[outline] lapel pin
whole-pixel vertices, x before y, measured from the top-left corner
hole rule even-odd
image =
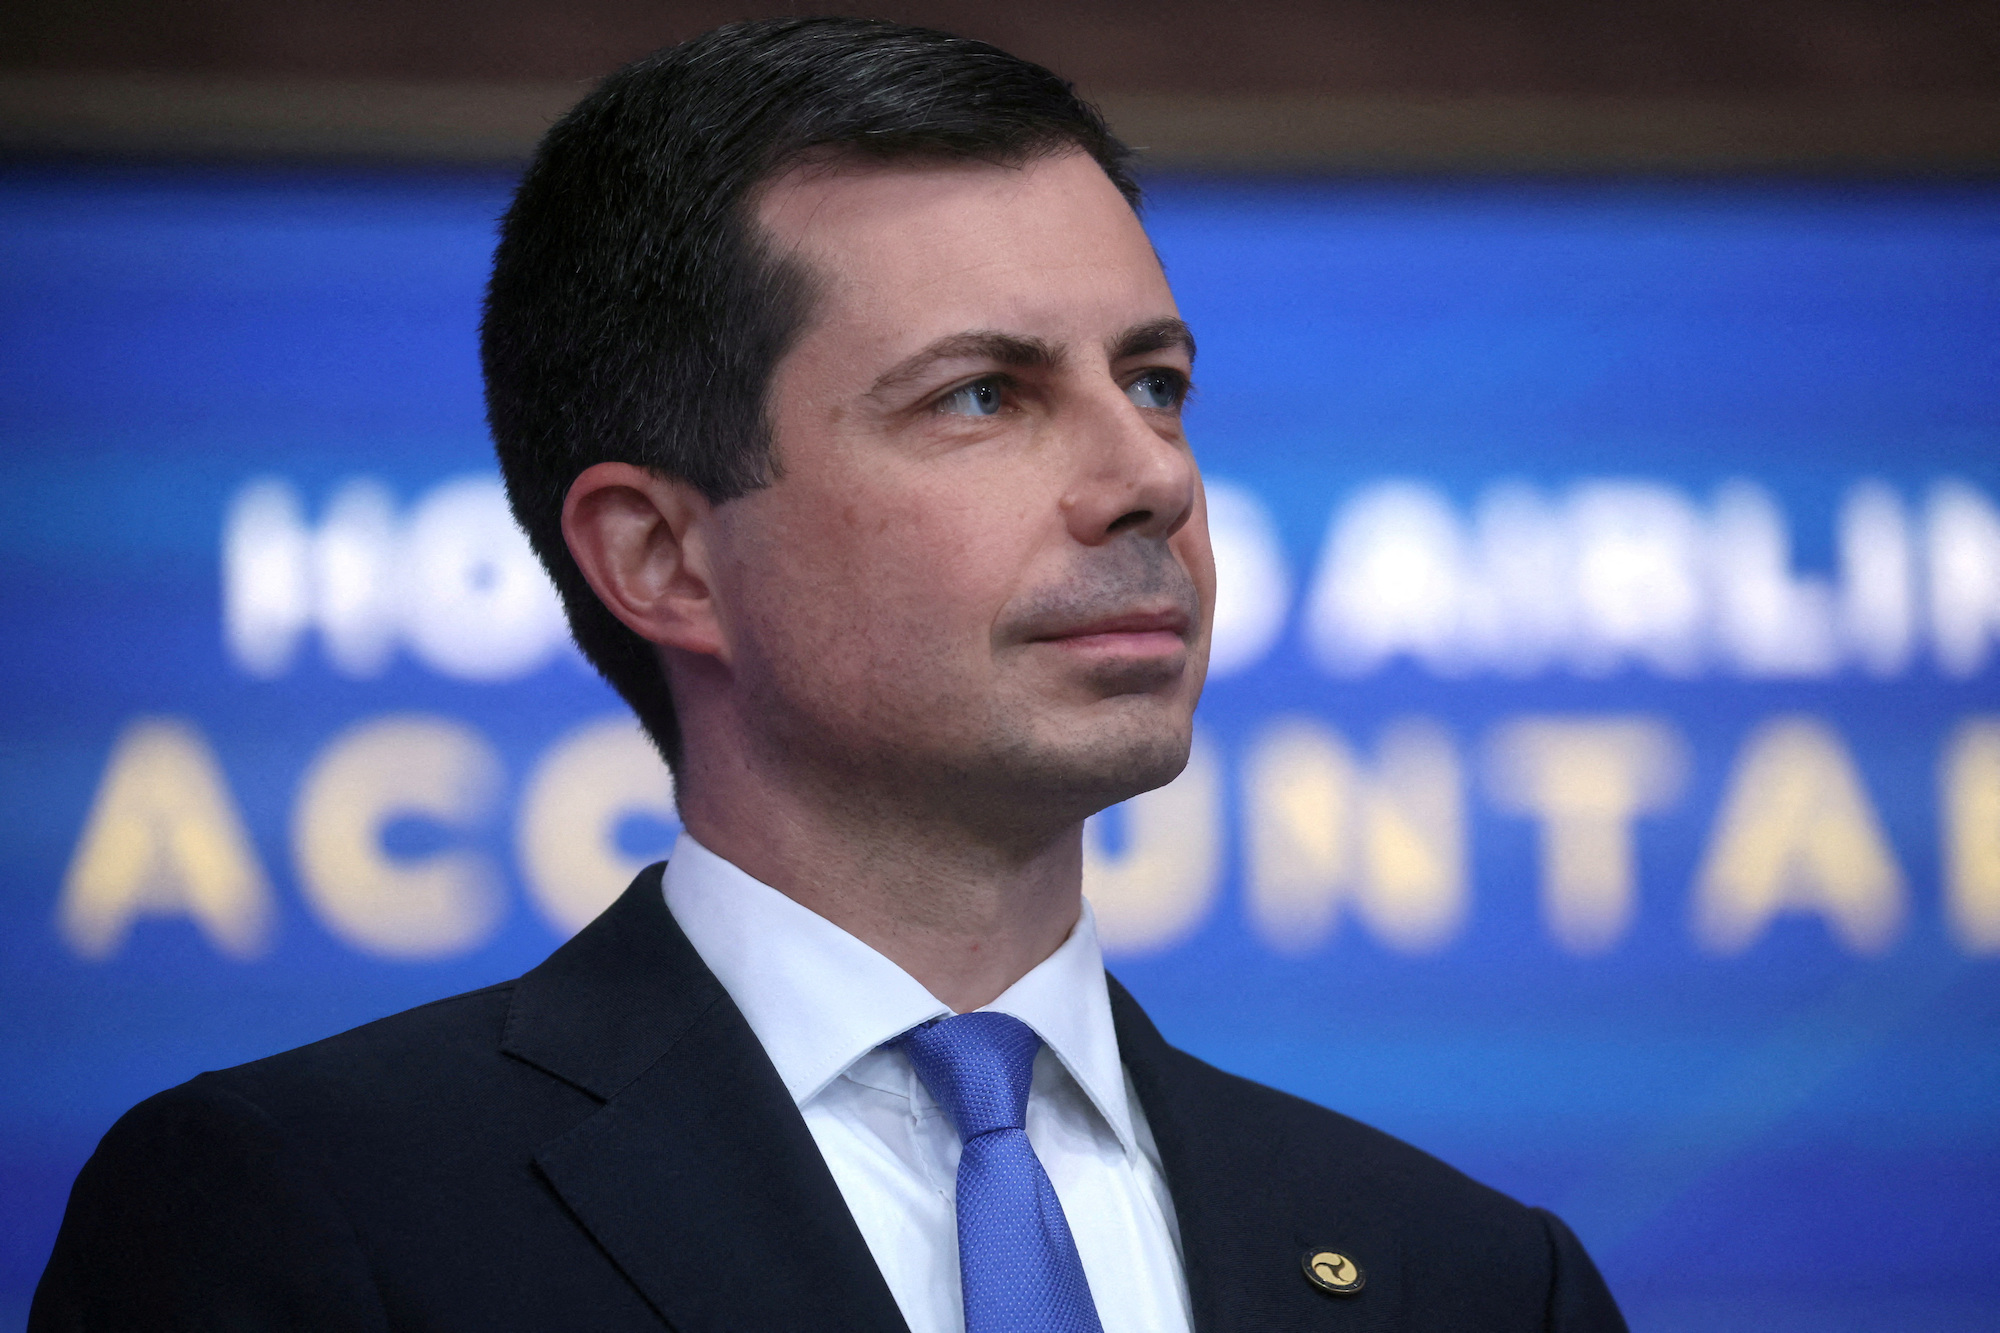
[[[1360,1292],[1365,1282],[1365,1275],[1359,1264],[1350,1257],[1338,1252],[1322,1249],[1314,1249],[1306,1252],[1303,1259],[1303,1267],[1306,1277],[1319,1289],[1337,1295],[1350,1295]]]

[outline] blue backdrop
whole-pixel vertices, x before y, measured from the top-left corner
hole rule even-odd
[[[1196,759],[1184,779],[1093,823],[1089,882],[1120,972],[1172,1039],[1213,1061],[1379,1124],[1575,1224],[1642,1330],[1962,1330],[2000,1321],[2000,187],[1950,184],[1159,182],[1148,221],[1203,350],[1190,426],[1213,489],[1223,614]],[[119,1111],[162,1086],[529,968],[675,831],[665,778],[563,638],[546,590],[500,511],[481,416],[473,333],[503,179],[494,175],[17,168],[0,177],[0,686],[0,1068],[0,1318],[22,1317],[75,1170]]]

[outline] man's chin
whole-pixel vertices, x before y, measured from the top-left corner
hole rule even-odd
[[[1129,716],[1096,720],[1099,724],[1054,728],[1035,745],[1015,751],[1006,766],[1018,787],[1036,801],[1061,805],[1063,817],[1080,820],[1110,806],[1171,782],[1187,766],[1193,730],[1186,719]]]

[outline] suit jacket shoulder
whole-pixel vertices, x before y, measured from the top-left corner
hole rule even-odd
[[[1154,1133],[1177,1212],[1196,1326],[1204,1330],[1371,1329],[1548,1330],[1552,1333],[1623,1333],[1626,1325],[1585,1251],[1557,1217],[1513,1200],[1396,1138],[1313,1103],[1222,1071],[1167,1044],[1130,995],[1113,980],[1112,995],[1120,1048]],[[1351,1296],[1326,1293],[1305,1277],[1305,1256],[1330,1249],[1360,1266],[1365,1284]]]
[[[33,1330],[226,1328],[660,1331],[900,1329],[903,1321],[804,1124],[752,1032],[665,912],[655,866],[593,924],[519,981],[433,1003],[261,1061],[205,1075],[142,1103],[112,1128],[80,1176],[30,1318]]]

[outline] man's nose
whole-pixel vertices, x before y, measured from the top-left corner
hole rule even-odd
[[[1199,476],[1190,450],[1177,428],[1167,433],[1114,382],[1107,392],[1094,393],[1077,410],[1072,441],[1077,463],[1073,482],[1061,501],[1074,539],[1094,546],[1128,533],[1164,542],[1187,523],[1195,508]]]

